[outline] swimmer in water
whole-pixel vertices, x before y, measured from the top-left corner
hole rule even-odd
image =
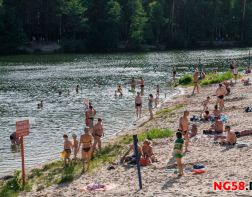
[[[14,145],[19,145],[20,143],[20,139],[16,137],[16,132],[13,132],[10,136],[10,140],[13,146]]]
[[[156,92],[157,96],[159,96],[160,90],[160,86],[158,84],[156,87]]]
[[[121,97],[123,96],[123,92],[122,87],[123,86],[119,85],[118,84],[117,91]]]
[[[79,85],[77,85],[76,88],[76,94],[80,93],[79,92]]]

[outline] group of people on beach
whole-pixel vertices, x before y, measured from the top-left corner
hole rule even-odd
[[[235,63],[233,61],[231,67],[235,82],[229,81],[225,81],[219,84],[213,96],[215,96],[216,100],[212,114],[210,114],[209,107],[211,98],[209,95],[201,104],[203,108],[200,116],[201,116],[198,120],[206,122],[207,121],[213,121],[213,124],[207,130],[203,130],[203,134],[210,135],[208,134],[214,135],[214,140],[221,145],[235,145],[237,141],[237,137],[235,132],[231,131],[231,127],[229,125],[225,125],[225,114],[224,116],[225,105],[224,98],[229,95],[231,91],[231,87],[237,82],[238,74],[238,69]],[[177,166],[178,170],[178,175],[181,176],[183,175],[183,164],[182,159],[185,153],[190,151],[188,150],[189,142],[190,137],[197,135],[198,130],[196,124],[192,125],[191,133],[189,133],[190,128],[189,127],[190,124],[189,119],[189,111],[184,111],[183,116],[179,120],[179,128],[176,134],[176,140],[174,146],[174,151],[173,155],[176,159]],[[197,93],[199,93],[199,82],[200,78],[198,69],[196,69],[193,75],[194,86],[192,95],[194,95],[195,90],[197,89]],[[245,75],[251,73],[250,69],[248,66],[245,71]],[[194,117],[190,119],[193,121],[196,118]],[[226,133],[226,135],[222,134]]]
[[[70,158],[72,150],[74,154],[73,160],[77,159],[77,155],[80,150],[83,164],[83,173],[85,170],[85,162],[87,165],[87,169],[89,169],[90,165],[90,161],[92,157],[92,156],[97,149],[97,144],[98,146],[99,151],[101,151],[102,144],[101,139],[104,135],[104,132],[103,123],[102,119],[98,118],[98,120],[96,124],[92,127],[86,126],[84,130],[84,134],[81,135],[79,141],[77,139],[77,135],[75,134],[72,135],[73,140],[72,138],[71,142],[66,134],[63,135],[64,143],[64,151],[62,152],[62,156],[64,160],[65,165],[69,164],[71,160]]]

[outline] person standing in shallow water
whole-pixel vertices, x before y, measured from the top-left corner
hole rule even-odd
[[[76,88],[76,94],[80,93],[79,92],[79,85],[77,85]]]
[[[173,67],[172,71],[173,77],[173,79],[174,83],[176,79],[176,72],[177,74],[176,67]]]
[[[137,92],[137,96],[135,98],[135,106],[137,118],[140,118],[141,116],[142,103],[142,99],[140,95],[140,92]]]
[[[95,125],[93,131],[94,141],[93,148],[93,152],[96,148],[97,143],[98,145],[99,151],[101,151],[101,139],[103,135],[104,137],[104,130],[102,120],[101,118],[98,118],[98,122]]]
[[[132,77],[131,84],[131,90],[135,90],[136,86],[136,82],[134,78],[135,77]]]
[[[88,122],[88,126],[91,128],[93,128],[93,124],[94,118],[96,114],[96,110],[90,105],[88,111],[87,110]]]

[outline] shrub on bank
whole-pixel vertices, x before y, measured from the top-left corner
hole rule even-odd
[[[192,83],[193,79],[192,75],[191,74],[187,74],[183,76],[179,79],[179,84],[182,85],[188,85]]]
[[[206,75],[206,77],[201,81],[201,85],[208,85],[213,84],[220,83],[224,81],[232,79],[233,77],[232,73],[229,70],[228,72],[213,74],[214,73]]]

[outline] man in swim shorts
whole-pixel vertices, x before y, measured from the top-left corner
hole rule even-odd
[[[101,118],[98,118],[98,122],[95,125],[93,131],[94,142],[93,146],[93,150],[97,149],[96,148],[97,143],[98,145],[98,147],[101,152],[101,137],[104,136],[104,130],[102,120]]]
[[[227,92],[226,93],[226,89],[223,85],[223,84],[220,83],[217,89],[215,94],[217,98],[216,105],[219,105],[220,111],[222,112],[224,108],[224,96],[225,96]]]
[[[90,133],[90,128],[88,127],[87,126],[84,130],[85,133],[82,136],[81,134],[79,145],[79,150],[81,147],[82,158],[83,166],[82,173],[86,172],[85,171],[85,163],[87,163],[87,170],[88,170],[90,166],[90,162],[92,153],[93,137]]]
[[[183,165],[182,161],[183,153],[183,147],[184,141],[182,137],[182,133],[181,132],[177,132],[176,135],[177,138],[174,145],[174,156],[176,160],[177,164],[178,172],[179,172],[179,176],[182,176],[183,174]]]
[[[197,93],[199,93],[199,73],[198,69],[195,69],[195,71],[193,75],[193,80],[194,86],[193,90],[192,95],[194,95],[196,89],[197,89]]]
[[[185,152],[189,152],[188,148],[189,144],[189,132],[188,134],[189,128],[189,122],[188,118],[189,114],[189,111],[184,111],[184,112],[183,116],[179,119],[179,127],[178,132],[179,130],[182,134],[184,138],[185,142]]]
[[[137,92],[137,96],[135,98],[135,106],[137,118],[139,117],[140,119],[141,115],[142,103],[142,99],[140,95],[140,92]]]
[[[212,124],[209,130],[214,130],[215,133],[219,134],[223,133],[224,129],[224,125],[222,121],[221,121],[219,117],[215,117],[215,119],[214,117],[215,121],[213,125]]]
[[[225,131],[227,134],[226,139],[222,140],[220,143],[220,144],[225,145],[235,145],[237,141],[237,138],[235,133],[233,132],[231,132],[231,127],[229,126],[225,126]]]

